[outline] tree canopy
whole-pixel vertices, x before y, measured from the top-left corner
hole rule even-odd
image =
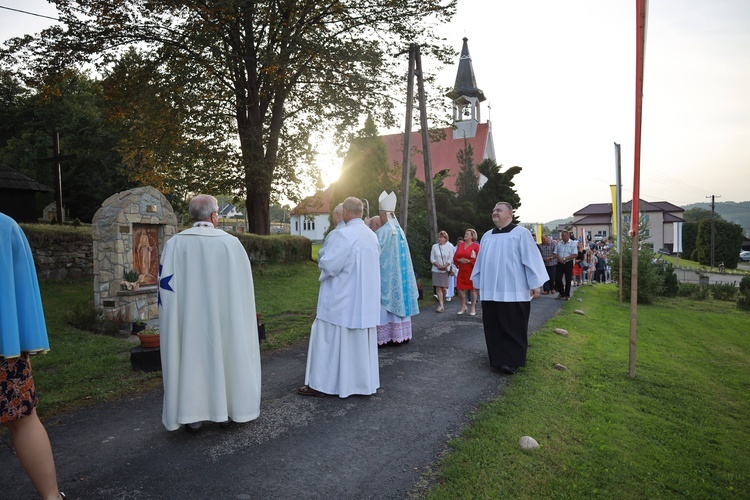
[[[269,234],[269,206],[277,194],[294,195],[299,167],[314,164],[314,134],[335,128],[341,141],[346,131],[354,128],[367,110],[377,110],[385,126],[393,126],[394,87],[403,79],[403,70],[393,57],[410,43],[417,43],[444,64],[453,53],[434,33],[434,27],[449,21],[456,9],[456,1],[422,0],[221,0],[210,2],[194,0],[151,2],[136,0],[54,0],[64,27],[47,29],[38,39],[15,40],[7,53],[28,70],[27,81],[74,65],[95,64],[100,71],[123,72],[114,64],[135,46],[141,60],[135,69],[158,74],[163,101],[176,110],[183,129],[180,137],[165,134],[163,144],[190,151],[181,164],[175,160],[162,178],[195,175],[192,170],[222,175],[233,183],[232,189],[246,196],[250,232]],[[125,158],[146,166],[150,160],[136,146],[141,139],[133,129],[129,141],[119,146]]]

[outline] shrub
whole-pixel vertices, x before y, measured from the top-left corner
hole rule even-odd
[[[736,282],[730,283],[716,283],[708,286],[714,299],[718,300],[729,301],[733,301],[737,294]]]
[[[695,283],[679,283],[678,292],[678,296],[683,297],[691,297],[701,287]]]
[[[707,300],[709,297],[709,291],[708,287],[703,287],[697,284],[697,288],[689,297],[694,300]]]
[[[674,272],[674,266],[669,263],[665,265],[657,268],[657,273],[663,281],[663,287],[661,293],[662,296],[671,297],[677,296],[679,288],[679,282],[677,276]]]
[[[750,292],[747,292],[738,294],[737,303],[737,308],[746,311],[750,311]]]
[[[653,302],[653,299],[663,293],[664,283],[663,270],[661,265],[652,263],[654,258],[654,254],[649,248],[644,246],[639,252],[638,257],[638,304],[648,304]],[[632,253],[630,248],[626,245],[631,241],[626,238],[626,243],[623,247],[622,259],[623,281],[621,285],[623,293],[623,300],[630,300],[631,286]],[[611,261],[612,265],[612,275],[617,277],[619,270],[619,259],[615,251],[613,253]]]
[[[739,284],[739,289],[740,293],[745,294],[746,294],[750,293],[750,276],[744,276],[741,280]]]
[[[117,316],[110,319],[105,316],[102,310],[97,308],[92,301],[84,301],[73,305],[65,320],[67,324],[81,330],[108,335],[118,335],[123,326],[124,322],[121,316]]]

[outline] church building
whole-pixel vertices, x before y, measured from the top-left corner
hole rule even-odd
[[[496,160],[491,123],[488,119],[482,124],[480,103],[486,100],[484,93],[477,86],[468,45],[468,39],[464,38],[454,87],[446,96],[451,99],[453,125],[442,129],[444,139],[430,143],[431,170],[433,174],[443,171],[449,172],[444,181],[444,186],[451,191],[457,191],[456,183],[461,168],[457,155],[467,144],[471,145],[473,152],[473,162],[475,167],[486,159]],[[304,200],[291,211],[290,224],[290,234],[305,236],[314,241],[322,240],[330,224],[329,215],[332,208],[330,199],[333,191],[330,187]],[[401,165],[403,161],[404,133],[381,135],[386,146],[389,165]],[[412,152],[410,156],[411,163],[416,166],[416,177],[424,182],[424,164],[421,131],[411,131]],[[477,170],[477,184],[480,189],[486,180]],[[397,176],[401,176],[400,167]]]

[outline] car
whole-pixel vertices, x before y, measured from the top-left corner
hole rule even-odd
[[[750,251],[741,251],[739,255],[739,261],[742,262],[750,262]]]
[[[667,248],[662,248],[658,250],[658,253],[661,254],[666,255],[670,255],[671,253],[669,249]]]

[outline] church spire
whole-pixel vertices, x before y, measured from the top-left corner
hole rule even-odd
[[[453,100],[454,137],[473,137],[476,132],[476,126],[480,120],[480,110],[479,103],[486,99],[482,90],[477,87],[473,69],[472,62],[468,47],[468,38],[464,37],[463,44],[454,88],[446,96]]]

